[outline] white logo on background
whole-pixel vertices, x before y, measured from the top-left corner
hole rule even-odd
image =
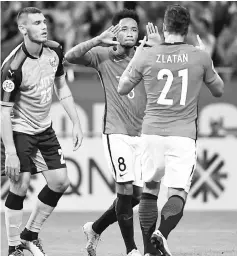
[[[2,85],[3,90],[7,92],[11,92],[14,90],[15,86],[16,85],[12,82],[14,81],[9,80],[5,80]]]

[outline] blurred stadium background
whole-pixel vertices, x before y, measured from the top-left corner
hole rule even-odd
[[[1,64],[6,57],[22,40],[16,24],[16,16],[21,7],[34,6],[43,10],[48,22],[49,39],[54,40],[62,44],[65,52],[78,43],[89,39],[99,34],[110,25],[111,18],[115,12],[123,8],[135,9],[141,17],[140,38],[144,36],[146,23],[150,21],[157,25],[161,34],[164,11],[167,5],[173,3],[178,3],[188,7],[191,14],[191,25],[187,39],[190,44],[197,45],[196,34],[200,35],[214,61],[214,65],[225,82],[225,92],[222,98],[214,99],[204,86],[201,92],[199,106],[199,125],[198,164],[186,208],[187,213],[175,232],[171,236],[170,244],[172,250],[177,256],[192,255],[225,255],[232,256],[237,255],[237,185],[236,159],[237,145],[237,1],[205,1],[201,2],[185,1],[177,2],[153,1],[130,1],[126,2],[120,1],[23,1],[1,1]],[[107,170],[101,139],[102,122],[104,107],[104,93],[96,72],[92,69],[65,63],[68,82],[76,102],[84,133],[83,146],[76,152],[72,152],[71,124],[65,112],[54,96],[51,113],[53,121],[53,125],[62,146],[67,163],[71,185],[58,205],[57,210],[45,226],[42,236],[46,241],[46,251],[53,255],[85,255],[84,248],[84,241],[79,229],[80,225],[89,220],[93,220],[99,213],[107,208],[115,197],[115,188],[113,180]],[[98,255],[120,255],[124,250],[122,239],[117,235],[119,231],[116,224],[105,233]],[[32,177],[31,185],[24,204],[25,211],[30,211],[39,192],[45,182],[41,175]],[[1,178],[1,211],[3,211],[4,204],[8,189],[7,179]],[[3,213],[1,219],[2,247],[1,252],[5,254],[7,247]],[[136,212],[135,223],[139,243],[138,247],[142,250],[141,236]],[[160,210],[166,198],[166,188],[163,187],[159,201]]]

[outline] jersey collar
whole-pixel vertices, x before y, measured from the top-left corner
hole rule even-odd
[[[28,52],[24,43],[22,45],[22,49],[26,55],[28,57],[32,59],[38,59],[38,58],[33,56]],[[43,46],[42,46],[39,56],[39,58],[42,54],[43,50]]]
[[[124,53],[119,53],[115,50],[112,48],[112,53],[114,58],[120,60],[124,59],[128,59],[128,60],[132,59],[135,53],[135,48],[134,46],[134,50],[133,54],[130,55],[132,56],[128,56]]]

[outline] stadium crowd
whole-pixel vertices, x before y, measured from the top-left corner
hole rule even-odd
[[[131,1],[126,2],[118,1],[31,1],[17,2],[3,1],[1,4],[1,42],[2,46],[1,63],[12,49],[23,40],[17,28],[16,19],[16,15],[21,8],[28,6],[34,6],[42,9],[48,21],[48,38],[56,41],[62,44],[65,52],[76,44],[89,39],[99,34],[110,25],[109,23],[114,13],[122,8],[135,9],[138,13],[141,19],[141,28],[140,39],[145,33],[145,24],[149,21],[159,26],[160,33],[162,30],[162,20],[165,8],[169,4],[177,2],[153,1],[143,1],[139,2]],[[179,3],[189,8],[191,15],[191,26],[187,40],[192,44],[197,44],[196,39],[196,34],[199,34],[205,45],[207,50],[211,55],[214,61],[214,65],[218,67],[231,67],[233,75],[237,75],[237,2],[231,1],[204,1],[200,2],[184,1]]]

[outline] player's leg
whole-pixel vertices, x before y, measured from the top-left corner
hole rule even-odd
[[[115,208],[116,208],[117,198],[116,198],[108,209],[108,210],[103,213],[98,219],[90,224],[92,229],[97,235],[101,235],[104,231],[107,228],[112,224],[116,222],[117,222],[117,218]],[[133,191],[134,191],[132,199],[132,207],[134,207],[139,204],[141,194],[142,193],[137,191],[142,189],[141,188],[136,186],[133,186]],[[88,226],[89,226],[89,224],[85,225]],[[85,229],[85,226],[84,227]]]
[[[30,182],[30,175],[32,175],[28,172],[23,172],[25,173],[21,173],[18,181],[13,181],[9,179],[10,187],[10,189],[5,202],[5,221],[8,241],[9,249],[9,255],[21,255],[22,248],[21,246],[20,231],[21,233],[20,228],[22,224],[23,212],[23,203],[26,196],[27,190],[29,186]]]
[[[196,148],[195,141],[189,138],[177,137],[167,137],[167,148],[168,148],[166,156],[166,172],[164,180],[164,184],[169,188],[169,199],[163,207],[161,211],[161,221],[158,230],[153,233],[152,238],[152,243],[164,253],[164,255],[171,255],[171,254],[168,248],[167,239],[170,233],[177,225],[183,216],[183,212],[187,196],[188,191],[189,191],[196,161]]]
[[[21,234],[22,241],[27,249],[32,252],[33,256],[41,256],[46,255],[42,247],[41,240],[37,237],[43,225],[53,211],[61,197],[68,187],[70,183],[67,173],[66,164],[62,154],[61,148],[53,130],[50,128],[40,135],[38,145],[39,149],[36,153],[34,157],[32,158],[35,163],[37,167],[37,172],[42,172],[46,180],[47,184],[40,192],[35,206],[32,212],[24,230]]]
[[[142,167],[142,172],[143,180],[145,181],[142,194],[141,199],[139,206],[139,219],[143,237],[144,249],[144,255],[159,255],[159,253],[153,246],[150,241],[151,235],[155,230],[156,224],[158,217],[158,209],[157,204],[158,196],[160,188],[160,181],[164,174],[164,145],[162,137],[153,135],[142,135],[142,155],[141,159]]]
[[[86,235],[88,242],[86,248],[89,254],[89,255],[94,256],[96,255],[96,248],[101,234],[111,225],[117,221],[116,208],[117,198],[116,198],[108,209],[108,210],[103,213],[96,221],[92,222],[87,222],[83,227],[84,234]],[[134,207],[139,204],[141,193],[141,188],[133,185],[133,191],[134,191],[132,199],[132,207]]]
[[[133,214],[132,202],[133,192],[133,184],[136,179],[134,170],[135,162],[134,148],[131,141],[131,137],[126,135],[113,134],[111,135],[107,135],[107,141],[109,157],[112,173],[116,183],[117,200],[115,208],[117,218],[120,229],[126,246],[127,254],[140,254],[137,249],[134,239]]]
[[[140,155],[139,152],[139,143],[140,141],[138,137],[129,137],[130,143],[134,145],[134,151],[135,159],[134,163],[135,173],[136,180],[133,183],[133,192],[132,203],[132,207],[134,207],[139,204],[140,199],[142,191],[143,183],[141,179]],[[94,231],[97,235],[101,235],[104,230],[110,225],[116,222],[117,222],[117,218],[115,209],[117,200],[117,198],[116,198],[108,210],[103,214],[93,223],[87,223],[85,228],[85,225],[84,227],[84,231],[85,229]],[[107,149],[105,153],[109,155],[107,141],[105,139],[104,146]],[[109,167],[112,168],[111,164]],[[110,157],[109,160],[111,162]]]
[[[160,182],[156,182],[152,181],[153,182],[148,182],[144,184],[143,191],[140,202],[139,207],[139,215],[140,225],[142,232],[144,248],[144,255],[157,255],[157,251],[151,243],[150,240],[151,236],[155,230],[158,217],[158,201],[157,203],[160,186]]]
[[[116,134],[111,135],[103,135],[103,140],[105,155],[112,175],[116,182],[118,177],[122,184],[128,180],[131,187],[133,192],[134,173],[128,173],[128,168],[133,172],[134,160],[134,156],[133,152],[128,144],[129,136]],[[86,247],[88,254],[92,256],[96,255],[96,248],[100,235],[108,226],[117,221],[118,217],[116,209],[119,208],[118,211],[120,211],[121,200],[124,200],[117,197],[109,209],[96,221],[94,223],[90,222],[86,223],[83,228],[85,233],[87,237],[87,243]],[[134,195],[129,195],[131,199],[132,208],[139,203],[141,189],[134,185]],[[119,199],[119,203],[117,203]]]
[[[23,211],[23,204],[30,182],[31,170],[35,170],[35,167],[30,157],[30,155],[34,147],[35,141],[34,137],[26,134],[13,132],[13,136],[17,154],[21,165],[20,167],[21,173],[18,181],[13,181],[9,179],[10,189],[5,202],[5,220],[8,240],[9,250],[9,255],[23,255],[22,249],[21,245],[20,234],[20,227],[22,223]],[[1,156],[1,160],[3,167],[5,167],[3,163],[5,159],[4,152],[4,147],[2,144],[1,149],[2,149]]]
[[[172,255],[169,249],[167,241],[169,233],[177,226],[183,215],[183,212],[187,196],[187,193],[183,190],[185,189],[173,188],[168,188],[168,200],[161,210],[161,219],[159,228],[153,233],[151,238],[151,242],[155,248],[160,250],[165,256],[170,256]]]
[[[43,249],[41,240],[37,237],[42,227],[45,222],[49,217],[57,205],[58,202],[68,187],[69,186],[69,182],[66,168],[60,168],[62,169],[50,170],[43,172],[43,174],[48,184],[42,189],[38,195],[38,200],[37,198],[36,204],[32,211],[25,228],[21,234],[21,238],[23,243],[28,250],[35,256],[41,256],[46,255]]]
[[[183,212],[185,204],[187,197],[187,193],[183,190],[185,189],[175,188],[169,188],[168,191],[168,196],[169,198],[167,202],[162,209],[161,214],[161,220],[160,224],[159,229],[163,236],[167,239],[170,233],[177,225],[181,219],[183,215]]]
[[[133,191],[133,187],[132,182],[120,183],[116,182],[117,199],[116,208],[116,213],[118,222],[120,229],[126,248],[127,254],[132,256],[133,255],[141,255],[138,251],[134,239],[134,235],[133,214],[132,201]]]

